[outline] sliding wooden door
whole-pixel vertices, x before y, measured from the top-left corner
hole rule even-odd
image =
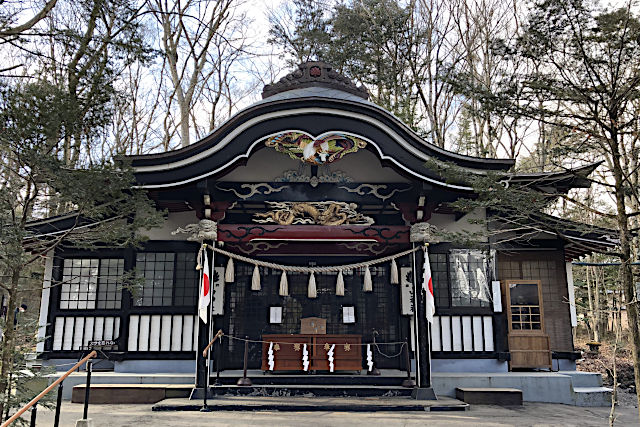
[[[509,330],[508,339],[511,357],[510,364],[510,369],[519,368],[551,368],[551,355],[549,337],[545,332],[541,284],[539,280],[508,280],[503,283],[503,287],[508,316],[508,326]]]

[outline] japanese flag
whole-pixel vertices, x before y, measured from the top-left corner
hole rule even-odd
[[[200,288],[198,308],[200,317],[205,324],[208,323],[207,308],[210,302],[210,292],[211,292],[209,272],[210,272],[208,258],[206,248],[204,251],[204,258],[202,279]]]
[[[427,247],[425,245],[424,254],[424,274],[422,288],[426,292],[425,307],[426,317],[429,323],[433,324],[433,317],[435,313],[435,304],[433,286],[431,271],[430,266],[429,256]]]

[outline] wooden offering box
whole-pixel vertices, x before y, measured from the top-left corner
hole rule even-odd
[[[274,352],[274,371],[303,371],[302,360],[303,344],[307,344],[310,365],[309,370],[318,370],[329,371],[329,365],[327,356],[328,350],[332,344],[336,344],[334,351],[334,371],[355,370],[360,371],[362,367],[361,335],[327,335],[305,334],[287,334],[279,335],[274,334],[270,335],[263,335],[262,355],[262,370],[269,370],[268,360],[269,342],[275,342],[279,343]]]

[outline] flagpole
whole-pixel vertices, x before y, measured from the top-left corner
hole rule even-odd
[[[198,299],[196,301],[196,314],[195,318],[196,326],[196,337],[195,341],[194,350],[196,354],[195,363],[195,382],[194,387],[197,387],[198,381],[198,361],[200,338],[199,340],[200,327],[199,304],[199,297],[202,291],[203,281],[203,272],[201,268],[199,272]],[[202,247],[198,250],[202,250]]]
[[[215,277],[215,251],[212,250],[211,261],[209,265],[209,272],[210,282],[209,299],[208,314],[209,328],[207,341],[210,342],[212,338],[213,330],[213,320],[212,316],[213,308],[213,297]],[[207,354],[207,367],[206,386],[208,391],[210,380],[210,372],[211,350]],[[212,241],[212,245],[215,245],[215,241]]]

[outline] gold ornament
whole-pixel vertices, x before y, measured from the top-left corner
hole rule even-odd
[[[331,347],[329,343],[325,343],[324,348],[327,351],[329,351]]]
[[[347,352],[351,350],[351,344],[347,343],[345,344],[344,345],[344,351]]]
[[[274,351],[278,351],[280,350],[280,346],[279,343],[275,343],[273,347]]]
[[[300,351],[301,347],[302,346],[298,343],[294,343],[293,345],[294,351]]]

